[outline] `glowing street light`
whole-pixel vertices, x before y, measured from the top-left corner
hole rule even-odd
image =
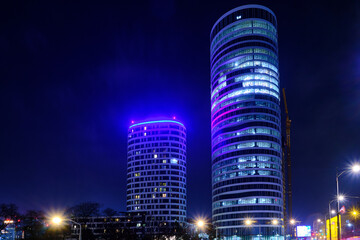
[[[51,222],[56,225],[58,225],[62,224],[65,220],[65,219],[62,218],[58,216],[55,216],[51,218]],[[67,221],[72,222],[74,224],[79,226],[79,240],[82,240],[82,229],[81,224],[70,219],[66,219],[66,222]]]
[[[335,214],[337,212],[335,210],[331,210],[331,214]]]
[[[278,225],[279,221],[277,219],[273,219],[275,220],[272,220],[272,225]]]
[[[339,195],[338,197],[338,201],[344,201],[345,199],[344,195]]]
[[[196,224],[199,228],[203,228],[205,226],[205,222],[202,220],[198,220],[196,223]]]
[[[252,227],[252,224],[257,222],[249,218],[248,218],[244,220],[244,224],[248,227]],[[260,237],[262,236],[261,231],[261,225],[257,226],[259,227],[259,232],[257,236]]]
[[[360,165],[358,164],[356,164],[352,166],[352,170],[355,174],[356,173],[360,172]]]
[[[62,219],[60,217],[56,216],[54,217],[53,217],[51,221],[53,221],[51,222],[57,225],[60,225],[62,223]]]
[[[296,220],[295,219],[291,219],[290,222],[291,225],[295,225],[296,224]]]
[[[248,226],[252,225],[252,222],[254,222],[250,219],[245,219],[244,223],[246,223],[244,224]]]
[[[344,200],[344,196],[340,195],[339,190],[339,177],[343,174],[347,172],[359,173],[360,171],[360,165],[357,163],[356,163],[349,169],[342,171],[339,175],[337,172],[336,176],[336,180],[337,194],[337,218],[338,238],[341,239],[341,229],[339,217],[340,205],[340,201]]]

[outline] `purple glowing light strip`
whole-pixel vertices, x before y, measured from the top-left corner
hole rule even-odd
[[[182,125],[184,128],[185,126],[181,123],[176,121],[170,120],[159,120],[155,121],[149,121],[140,123],[134,124],[129,127],[130,128],[140,125],[148,124],[159,123],[176,123]]]

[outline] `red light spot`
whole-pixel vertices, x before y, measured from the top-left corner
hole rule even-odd
[[[132,125],[134,122],[135,121],[131,121]]]
[[[176,118],[174,115],[173,119],[175,120]]]

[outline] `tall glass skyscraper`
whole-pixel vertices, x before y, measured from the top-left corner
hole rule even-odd
[[[277,37],[277,22],[274,13],[268,8],[258,5],[246,5],[234,9],[223,15],[214,25],[211,32],[211,86],[212,150],[213,222],[217,228],[217,233],[226,239],[272,239],[276,240],[283,239],[284,232],[283,225],[283,194],[281,154],[281,137],[278,48]]]
[[[159,121],[150,121],[137,123],[130,126],[128,132],[127,202],[127,211],[132,212],[141,212],[146,214],[147,231],[151,233],[157,233],[162,232],[167,228],[174,226],[174,222],[181,223],[186,222],[186,130],[183,124],[177,121],[169,120],[161,120]]]

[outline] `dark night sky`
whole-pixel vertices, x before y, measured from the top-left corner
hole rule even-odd
[[[0,8],[0,95],[1,99],[0,164],[1,185],[0,202],[15,203],[23,210],[58,208],[89,200],[120,210],[125,210],[127,128],[131,120],[138,121],[158,116],[175,117],[185,124],[188,130],[188,216],[211,214],[209,34],[213,24],[228,10],[247,3],[261,3],[272,9],[278,17],[281,84],[286,88],[290,114],[293,121],[292,142],[294,214],[305,222],[312,214],[325,211],[328,202],[335,194],[335,168],[344,167],[360,157],[360,1],[337,1],[333,0],[323,1],[186,1],[156,0],[151,1],[103,2],[6,1],[2,2]],[[348,195],[360,194],[360,177],[345,176],[340,185]]]

